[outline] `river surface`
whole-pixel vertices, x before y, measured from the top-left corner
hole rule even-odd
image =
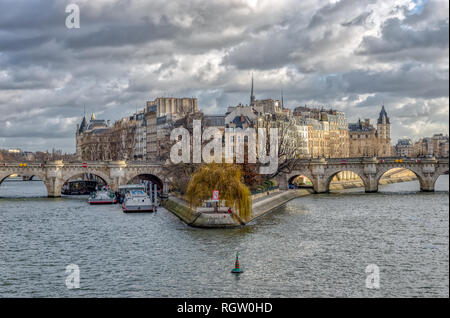
[[[85,197],[46,198],[45,186],[39,181],[19,182],[4,181],[0,188],[0,297],[449,297],[449,176],[442,176],[438,179],[435,193],[420,193],[417,181],[381,186],[378,194],[365,194],[357,190],[299,198],[256,220],[250,226],[229,230],[210,230],[190,228],[162,207],[154,214],[123,214],[119,205],[103,206],[88,206]],[[66,267],[69,263],[78,265],[80,272],[80,289],[66,288]],[[379,267],[379,289],[367,289],[365,267],[373,263]],[[240,263],[245,272],[239,276],[231,275],[236,251],[240,251]]]

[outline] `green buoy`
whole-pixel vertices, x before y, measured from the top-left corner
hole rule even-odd
[[[235,268],[230,272],[238,274],[241,273],[243,273],[243,271],[240,267],[239,264],[239,260],[238,258],[239,252],[236,253]]]

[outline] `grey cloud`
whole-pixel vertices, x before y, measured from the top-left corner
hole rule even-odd
[[[403,2],[391,1],[391,6],[380,0],[354,1],[344,0],[331,4],[310,0],[282,0],[268,3],[260,2],[256,7],[242,0],[224,1],[188,0],[174,3],[163,0],[139,1],[111,0],[104,4],[93,1],[81,1],[81,29],[65,28],[65,5],[73,1],[41,1],[5,0],[0,2],[0,113],[0,148],[17,143],[34,150],[50,149],[56,146],[74,152],[75,118],[81,118],[84,109],[106,119],[118,119],[144,107],[145,101],[162,95],[198,96],[200,108],[211,113],[223,113],[227,106],[249,102],[250,75],[255,72],[256,98],[279,98],[281,88],[289,108],[306,104],[331,106],[345,111],[352,120],[359,117],[375,118],[382,102],[386,103],[392,121],[396,123],[392,130],[393,135],[428,133],[431,128],[448,130],[448,12],[448,1],[428,1],[421,12],[410,13]]]
[[[341,89],[349,93],[358,93],[360,94],[381,92],[412,97],[426,97],[430,98],[443,97],[448,97],[449,91],[449,81],[447,71],[424,67],[420,65],[416,65],[412,67],[406,67],[399,70],[373,73],[358,70],[346,73],[336,77],[330,77],[330,85],[336,85]]]
[[[178,29],[173,25],[169,23],[165,18],[158,24],[148,23],[137,25],[121,25],[105,26],[100,29],[84,35],[67,39],[67,46],[72,49],[102,46],[113,46],[136,45],[153,41],[164,39],[166,40],[171,39]]]
[[[420,30],[413,29],[408,25],[404,23],[397,18],[386,20],[382,28],[381,37],[368,36],[364,37],[358,53],[365,55],[382,55],[398,53],[395,57],[398,59],[404,59],[408,56],[413,56],[409,54],[417,49],[424,55],[430,50],[443,50],[448,49],[449,41],[449,28],[448,19],[435,22],[430,26]]]
[[[367,20],[372,13],[374,11],[370,11],[368,12],[364,12],[352,20],[347,22],[341,23],[341,25],[346,27],[353,26],[358,26],[365,25],[367,21]]]

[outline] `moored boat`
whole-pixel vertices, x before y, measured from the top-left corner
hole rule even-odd
[[[126,184],[128,185],[123,185],[119,186],[119,194],[118,201],[119,203],[123,203],[125,199],[126,194],[131,191],[136,190],[140,190],[145,191],[145,186],[142,184]]]
[[[142,190],[130,190],[125,196],[122,206],[123,212],[127,213],[134,212],[153,212],[156,208],[153,204],[149,196]]]
[[[116,196],[113,192],[106,189],[104,189],[96,192],[91,195],[88,200],[88,203],[92,205],[105,204],[113,204],[117,203],[117,199]]]

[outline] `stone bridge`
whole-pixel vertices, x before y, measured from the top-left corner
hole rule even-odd
[[[342,171],[352,171],[362,179],[366,192],[377,192],[379,181],[383,174],[394,168],[404,168],[414,172],[420,183],[420,190],[425,191],[434,191],[435,182],[440,175],[448,173],[448,158],[442,159],[429,158],[423,159],[373,158],[343,158],[341,159],[315,159],[298,161],[292,173],[279,175],[278,180],[280,189],[288,189],[290,182],[298,176],[304,176],[310,179],[316,193],[328,192],[330,183],[335,175]],[[31,162],[25,163],[0,163],[0,183],[9,176],[15,174],[31,177],[36,176],[42,180],[46,186],[49,197],[60,197],[63,184],[72,178],[84,174],[90,174],[98,176],[111,186],[112,190],[117,190],[120,185],[127,184],[137,176],[142,175],[151,175],[165,196],[168,192],[169,179],[163,165],[159,163],[151,163],[143,161],[132,162],[118,161],[96,162],[74,162],[53,161],[42,163]]]
[[[312,182],[315,193],[322,193],[329,192],[329,186],[334,176],[340,172],[345,171],[349,171],[353,172],[359,176],[364,184],[365,192],[377,192],[380,178],[388,171],[394,168],[403,168],[412,171],[417,177],[419,181],[421,191],[434,191],[435,182],[440,175],[448,174],[448,158],[439,159],[433,158],[348,158],[336,159],[320,159],[302,160],[297,162],[292,172],[278,176],[278,180],[280,189],[288,189],[289,184],[298,176],[305,176]]]
[[[43,163],[28,162],[20,163],[1,163],[0,168],[0,183],[10,175],[15,174],[31,177],[36,176],[44,182],[49,197],[60,197],[63,184],[72,178],[84,174],[91,174],[99,177],[114,190],[116,191],[120,185],[127,184],[137,176],[142,175],[151,175],[162,191],[163,194],[167,194],[169,181],[163,171],[163,167],[161,164],[142,162],[108,161],[110,162],[72,162],[54,161]]]

